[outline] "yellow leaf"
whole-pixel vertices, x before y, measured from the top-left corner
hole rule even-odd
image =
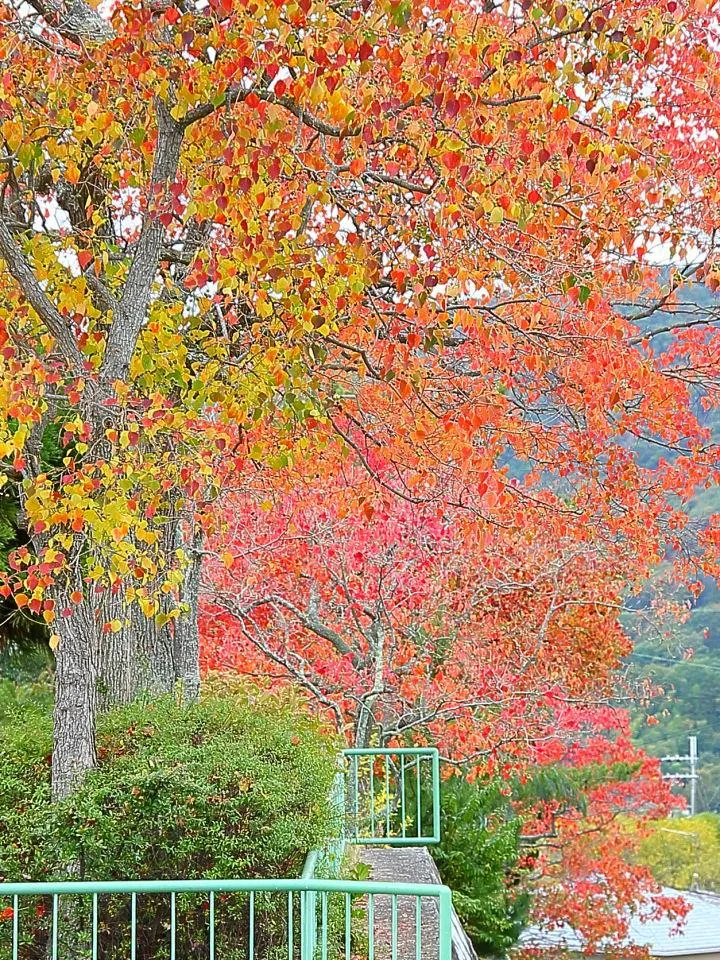
[[[2,133],[7,143],[8,149],[13,153],[18,149],[22,142],[23,136],[23,129],[21,124],[16,120],[7,120],[2,125]]]
[[[322,83],[315,79],[309,91],[308,95],[311,104],[315,107],[322,101],[326,99],[327,95],[326,89]]]
[[[338,91],[336,91],[330,96],[328,103],[329,112],[332,119],[338,122],[344,121],[350,111],[350,109]]]

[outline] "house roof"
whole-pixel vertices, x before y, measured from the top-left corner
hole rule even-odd
[[[631,919],[626,943],[633,946],[647,947],[651,955],[658,957],[668,957],[710,954],[720,952],[720,895],[663,888],[663,895],[669,897],[682,897],[691,907],[680,927],[677,921],[669,918],[645,919],[637,915]],[[542,949],[558,948],[573,952],[582,952],[584,945],[581,936],[566,923],[552,930],[543,930],[539,925],[526,928],[520,939],[520,945]]]

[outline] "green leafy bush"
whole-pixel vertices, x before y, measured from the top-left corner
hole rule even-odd
[[[52,709],[53,697],[52,678],[48,672],[38,669],[35,678],[18,681],[13,673],[13,668],[16,664],[16,658],[12,656],[12,651],[6,649],[0,652],[0,730],[6,721],[12,723],[16,714],[28,708],[36,708],[49,714]],[[31,653],[18,655],[17,660],[21,660],[24,667],[30,660],[33,666],[40,666],[41,651],[35,651]]]
[[[441,783],[441,843],[431,851],[443,881],[453,890],[453,903],[467,933],[480,956],[504,956],[516,942],[526,921],[531,898],[523,883],[525,852],[521,850],[520,834],[522,823],[519,817],[515,816],[506,796],[496,783],[470,782],[461,774],[454,774]],[[422,798],[424,832],[432,832],[432,797],[428,788],[424,788]],[[411,780],[406,809],[416,810],[415,785]]]
[[[299,876],[306,852],[330,839],[340,827],[327,801],[335,774],[338,744],[292,700],[257,690],[231,696],[209,695],[198,705],[183,708],[173,697],[116,710],[101,718],[98,740],[98,765],[71,799],[52,805],[50,794],[51,721],[46,713],[30,708],[19,710],[4,727],[0,745],[0,880],[87,879],[259,878]],[[138,901],[138,958],[169,957],[169,897],[140,897]],[[177,896],[177,956],[207,956],[209,904],[204,896]],[[249,923],[249,899],[239,896],[216,898],[216,944],[226,940],[225,955],[245,956]],[[265,957],[286,942],[287,897],[259,895],[255,898],[255,949]],[[103,957],[128,956],[130,920],[129,897],[101,898],[100,944]],[[25,909],[33,922],[22,922],[25,956],[39,959],[47,954],[49,904],[38,903]],[[70,930],[76,947],[88,938],[89,904],[74,905],[61,925]],[[10,933],[0,928],[0,943]]]

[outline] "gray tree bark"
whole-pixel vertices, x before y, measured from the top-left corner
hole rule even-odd
[[[96,761],[95,735],[98,700],[98,676],[97,665],[99,632],[93,610],[87,601],[75,606],[68,617],[60,617],[55,625],[58,642],[56,649],[55,696],[53,724],[52,791],[54,800],[70,795]]]
[[[185,573],[180,595],[182,611],[175,624],[174,647],[175,676],[181,685],[183,700],[190,703],[198,700],[200,692],[199,639],[198,608],[202,557],[201,558],[202,530],[193,516],[188,522],[188,530],[184,532],[182,526],[178,524],[178,545],[187,553]]]
[[[173,630],[170,622],[160,627],[154,619],[146,617],[137,603],[129,603],[123,594],[86,592],[85,600],[68,608],[68,615],[57,617],[54,628],[57,639],[55,683],[54,742],[52,772],[53,798],[60,799],[69,795],[96,761],[95,737],[98,712],[120,704],[127,704],[144,694],[157,696],[171,692],[177,682],[181,683],[183,699],[190,703],[198,699],[200,686],[198,612],[201,530],[194,526],[190,545],[183,545],[189,555],[179,599],[184,609]],[[106,632],[104,625],[115,620],[122,622],[121,630]],[[168,606],[177,599],[167,597]]]
[[[105,605],[103,617],[113,614],[123,625],[119,631],[100,635],[97,641],[98,658],[99,709],[105,710],[117,705],[128,704],[144,693],[154,696],[170,693],[175,681],[171,632],[169,623],[160,627],[153,619],[146,617],[137,604],[129,602],[121,595],[113,599],[110,609]]]
[[[374,666],[374,677],[372,689],[362,698],[355,726],[355,746],[362,748],[369,747],[376,720],[375,709],[382,699],[384,692],[385,650],[386,640],[385,629],[379,619],[373,622],[367,633],[367,638],[370,645],[371,655]]]

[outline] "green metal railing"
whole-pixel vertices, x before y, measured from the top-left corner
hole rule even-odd
[[[433,748],[356,748],[343,751],[345,762],[345,780],[346,840],[356,844],[380,844],[396,846],[437,844],[440,840],[440,784],[438,751]],[[427,819],[424,805],[428,792],[431,799],[431,810],[432,834],[423,833],[423,824]]]
[[[452,920],[451,894],[447,887],[422,884],[365,882],[300,878],[267,880],[208,880],[9,883],[0,885],[0,955],[16,960],[41,957],[56,960],[184,960],[191,956],[196,960],[355,960],[451,960]],[[120,917],[127,921],[121,937],[117,934]],[[196,921],[190,931],[187,925],[188,914]]]

